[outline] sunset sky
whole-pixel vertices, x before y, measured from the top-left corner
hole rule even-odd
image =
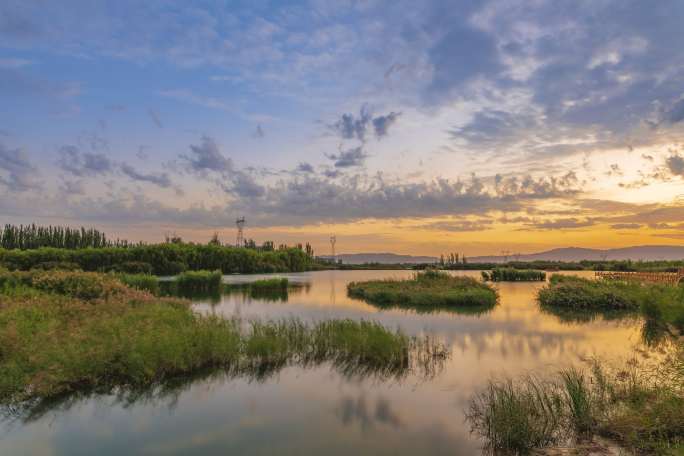
[[[555,247],[610,247],[652,244],[684,245],[684,2],[680,0],[640,1],[617,0],[383,1],[96,1],[2,0],[0,12],[0,223],[80,224],[101,228],[113,237],[159,242],[167,232],[176,232],[185,239],[206,242],[216,230],[224,242],[234,242],[236,217],[247,218],[246,237],[280,243],[311,242],[319,253],[329,253],[328,235],[337,234],[337,252],[386,252],[436,255],[454,250],[472,256],[508,251],[527,253]]]

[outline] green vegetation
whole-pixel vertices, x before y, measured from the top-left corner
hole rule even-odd
[[[353,298],[362,299],[374,305],[392,307],[403,307],[419,309],[460,308],[466,307],[475,308],[492,308],[497,302],[497,295],[494,289],[472,278],[451,276],[446,273],[427,269],[425,272],[415,274],[412,279],[402,280],[382,280],[348,283],[348,295]]]
[[[521,455],[534,449],[560,444],[570,437],[578,441],[598,434],[615,440],[638,453],[667,454],[684,443],[684,345],[680,343],[671,348],[667,357],[656,366],[644,366],[632,360],[617,370],[608,371],[595,362],[589,371],[573,368],[563,370],[553,379],[541,380],[533,376],[527,376],[517,380],[490,381],[485,389],[472,399],[466,416],[473,431],[485,438],[490,449],[496,451],[510,451]]]
[[[179,274],[175,280],[175,283],[180,293],[203,293],[220,291],[222,282],[222,275],[221,271],[210,271],[200,270],[198,271],[187,271]]]
[[[558,311],[639,311],[644,317],[653,322],[660,322],[671,325],[679,331],[684,331],[684,287],[627,282],[585,279],[571,276],[553,275],[548,286],[539,290],[537,298],[543,309]]]
[[[159,279],[155,276],[147,274],[117,274],[116,276],[121,282],[130,287],[133,288],[147,291],[156,296],[160,294],[160,290]]]
[[[95,248],[118,246],[128,246],[127,242],[118,240],[114,242],[108,240],[104,233],[92,228],[87,229],[83,227],[74,228],[54,226],[18,225],[6,224],[0,235],[0,247],[7,249],[34,249],[42,247],[51,247],[69,249],[78,249],[90,247]]]
[[[152,273],[156,275],[175,275],[187,270],[219,270],[225,273],[289,272],[309,270],[315,266],[313,258],[300,248],[287,248],[271,251],[265,251],[247,248],[238,248],[211,244],[205,245],[178,243],[161,244],[126,247],[87,248],[77,249],[40,248],[29,250],[10,250],[0,249],[0,265],[12,270],[28,270],[47,262],[67,262],[75,264],[83,271],[141,273]]]
[[[490,272],[482,271],[482,276],[485,281],[501,282],[503,281],[507,282],[528,281],[546,281],[546,273],[543,271],[528,269],[502,268],[495,268]]]
[[[237,283],[226,285],[225,289],[230,293],[242,293],[242,296],[269,301],[287,301],[289,297],[289,293],[293,290],[299,290],[307,286],[301,283],[291,282],[286,278],[275,277],[275,278],[262,279],[246,283]]]
[[[195,314],[186,301],[155,297],[147,292],[130,288],[113,275],[84,272],[5,272],[0,273],[0,404],[8,405],[86,391],[108,391],[112,389],[148,387],[208,369],[229,372],[234,375],[251,375],[262,378],[293,362],[302,365],[328,363],[345,375],[376,375],[382,377],[400,377],[411,372],[431,374],[448,354],[444,348],[428,339],[410,338],[397,331],[391,331],[375,323],[338,320],[309,325],[296,320],[276,322],[253,322],[248,329],[238,321]]]
[[[286,278],[271,278],[267,279],[263,279],[254,281],[249,283],[249,287],[255,290],[286,290],[289,285],[289,280]]]

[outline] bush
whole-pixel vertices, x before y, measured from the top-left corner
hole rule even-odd
[[[152,274],[153,270],[152,266],[148,263],[139,261],[127,261],[115,265],[111,268],[111,272],[114,272],[128,274]]]
[[[124,285],[113,277],[97,273],[81,272],[51,271],[53,272],[38,273],[32,276],[30,283],[32,287],[42,291],[60,294],[86,300],[92,300],[105,298],[113,294],[124,293],[126,289]]]
[[[80,266],[74,262],[62,261],[50,261],[37,264],[30,269],[35,270],[56,270],[73,271],[77,271],[81,270]]]
[[[259,251],[254,249],[215,245],[182,244],[160,244],[123,247],[90,248],[76,249],[41,248],[30,250],[10,250],[0,249],[0,264],[11,270],[28,270],[40,263],[49,262],[73,262],[85,271],[110,271],[132,273],[147,272],[142,265],[132,266],[132,264],[146,263],[150,265],[152,273],[156,275],[176,275],[187,270],[220,270],[224,273],[293,272],[308,270],[314,266],[314,260],[299,248],[290,248],[271,251]]]

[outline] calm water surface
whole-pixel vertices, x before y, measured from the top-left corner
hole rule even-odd
[[[470,434],[463,413],[471,395],[481,387],[489,376],[514,375],[529,372],[552,372],[565,365],[596,357],[618,359],[629,356],[637,348],[644,348],[641,339],[641,321],[635,318],[574,320],[539,311],[534,299],[539,283],[499,283],[500,304],[490,312],[477,316],[446,312],[425,314],[404,310],[381,310],[346,296],[346,284],[351,281],[409,276],[411,271],[324,271],[284,276],[307,285],[289,293],[287,300],[253,299],[240,293],[196,301],[197,311],[247,319],[280,319],[294,316],[310,322],[334,318],[371,319],[393,328],[398,327],[410,334],[435,336],[451,348],[451,355],[441,370],[428,379],[414,375],[388,381],[375,378],[348,378],[325,365],[314,368],[287,367],[268,379],[232,378],[220,375],[210,375],[182,382],[173,389],[153,392],[134,398],[110,395],[73,399],[24,417],[3,420],[0,424],[0,455],[239,454],[407,454],[481,454],[482,442]],[[248,282],[264,276],[225,276],[225,282]],[[479,277],[478,271],[460,273]]]

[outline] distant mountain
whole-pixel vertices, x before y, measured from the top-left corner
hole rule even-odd
[[[684,260],[684,246],[659,246],[639,246],[611,249],[594,249],[573,247],[559,248],[532,254],[512,255],[507,256],[509,261],[572,261],[591,260],[595,261],[606,260]],[[391,253],[358,253],[354,254],[338,254],[336,258],[346,264],[362,264],[366,263],[399,264],[436,263],[440,258],[429,256],[422,256],[402,255]],[[467,258],[470,263],[500,263],[505,261],[505,256],[478,256]],[[330,259],[329,255],[321,257]]]
[[[517,256],[513,255],[508,255],[508,260],[525,261],[533,261],[537,260],[550,261],[612,260],[680,260],[684,259],[684,246],[638,246],[610,249],[593,249],[572,247],[566,248],[559,248],[532,254],[525,254]],[[505,261],[505,256],[480,256],[478,257],[471,257],[467,260],[472,263],[483,262],[492,262],[496,263]]]
[[[368,263],[391,264],[405,264],[428,263],[433,263],[439,260],[437,257],[423,256],[401,255],[392,253],[359,253],[355,254],[340,254],[335,257],[343,262],[345,264],[363,264]],[[328,259],[332,258],[329,256],[322,256],[322,258]]]

